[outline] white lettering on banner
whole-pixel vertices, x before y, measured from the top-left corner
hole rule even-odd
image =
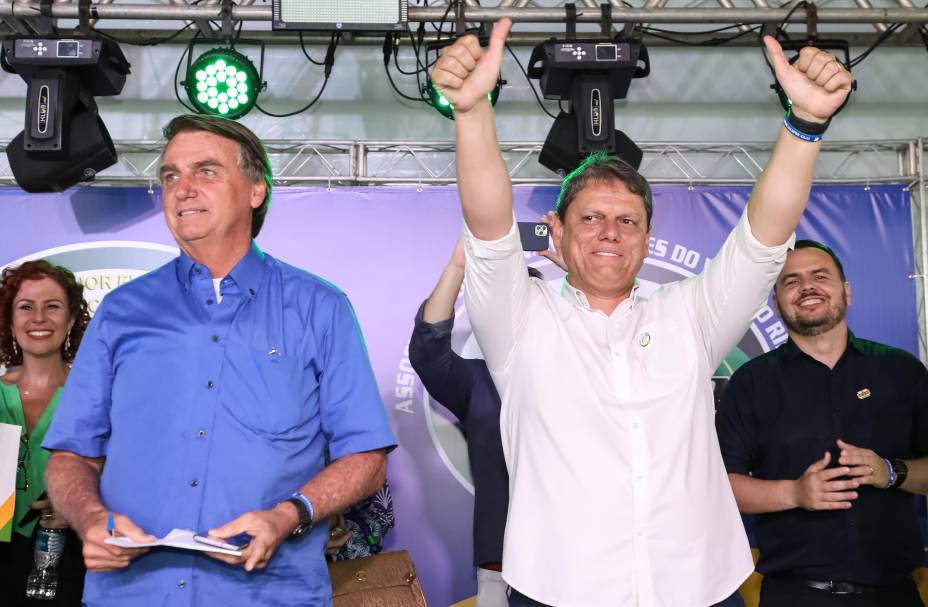
[[[394,395],[397,400],[394,405],[396,410],[409,414],[413,413],[412,407],[414,394],[414,388],[416,380],[416,375],[412,368],[409,358],[409,348],[408,342],[404,350],[404,355],[399,364],[400,371],[397,374],[394,389]]]

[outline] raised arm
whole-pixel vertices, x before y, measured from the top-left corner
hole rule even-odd
[[[409,356],[410,362],[429,394],[462,420],[467,416],[471,389],[471,380],[465,361],[451,349],[451,333],[453,326],[454,305],[464,279],[465,255],[462,237],[457,243],[452,256],[442,273],[433,291],[422,307],[421,318],[417,318],[409,346]]]
[[[443,270],[439,280],[425,304],[423,309],[422,320],[428,323],[433,324],[451,319],[454,312],[454,305],[460,291],[464,278],[465,261],[463,237],[458,239],[451,258]]]
[[[820,142],[804,141],[781,126],[772,155],[763,173],[757,182],[748,205],[748,218],[754,235],[763,245],[774,246],[784,243],[795,229],[807,203],[814,175],[815,164],[820,148]],[[805,122],[824,124],[844,102],[850,91],[852,79],[850,74],[831,53],[811,47],[803,48],[796,63],[790,66],[777,40],[767,35],[764,40],[778,80],[792,103],[791,113]]]
[[[444,51],[432,72],[431,79],[454,107],[456,135],[456,161],[458,185],[465,222],[476,237],[483,240],[495,240],[505,235],[512,225],[512,191],[508,173],[498,145],[493,112],[488,100],[488,95],[494,87],[499,76],[505,42],[511,23],[510,19],[501,19],[493,29],[488,49],[484,52],[474,35],[462,37]]]

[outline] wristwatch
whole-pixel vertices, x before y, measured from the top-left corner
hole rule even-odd
[[[299,521],[298,525],[290,533],[290,537],[296,538],[302,536],[312,527],[314,520],[314,510],[312,504],[308,498],[301,493],[296,492],[285,501],[293,504],[297,510]]]
[[[901,459],[891,459],[890,462],[895,478],[890,488],[896,488],[901,486],[906,481],[908,470],[906,463]]]

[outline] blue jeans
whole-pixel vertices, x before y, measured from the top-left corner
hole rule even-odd
[[[509,607],[551,607],[534,600],[518,592],[515,588],[510,588]],[[737,591],[728,598],[710,607],[744,607],[744,603],[740,594]]]

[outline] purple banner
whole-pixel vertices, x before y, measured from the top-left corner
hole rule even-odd
[[[434,285],[462,228],[455,188],[278,188],[258,245],[275,257],[324,277],[346,291],[355,306],[387,409],[400,443],[390,460],[389,475],[394,494],[397,524],[387,539],[387,548],[408,548],[416,564],[430,605],[443,607],[473,596],[476,584],[471,563],[472,488],[466,458],[466,442],[453,419],[427,396],[405,357],[415,313]],[[3,218],[0,265],[42,255],[77,271],[94,305],[110,289],[169,260],[176,254],[173,241],[163,221],[159,196],[142,188],[85,188],[58,195],[28,195],[16,189],[0,189],[0,214]],[[902,185],[816,187],[798,236],[814,238],[832,246],[843,261],[854,290],[849,324],[857,335],[917,352],[917,331],[912,233],[908,193]],[[655,214],[650,254],[639,277],[646,295],[663,283],[696,273],[715,253],[745,207],[750,187],[655,187]],[[769,306],[760,310],[750,331],[716,374],[725,378],[744,361],[783,342],[785,329]],[[554,187],[516,188],[516,214],[520,220],[535,221],[554,204]],[[480,356],[460,304],[453,343],[464,356]],[[531,258],[555,287],[563,275],[544,258]]]

